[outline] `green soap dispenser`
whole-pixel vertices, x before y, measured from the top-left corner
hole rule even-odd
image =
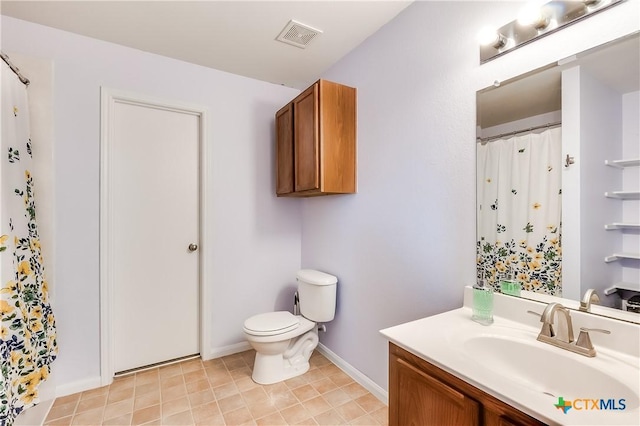
[[[510,275],[510,279],[503,279],[500,283],[501,293],[505,294],[519,297],[521,293],[521,286],[519,282],[516,278],[515,270],[511,267]]]
[[[484,271],[481,278],[473,287],[473,297],[472,316],[472,320],[483,325],[489,325],[493,323],[493,289],[487,285],[484,279]]]

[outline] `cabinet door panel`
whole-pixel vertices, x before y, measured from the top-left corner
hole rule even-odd
[[[477,425],[479,421],[480,405],[462,393],[420,370],[401,359],[394,357],[396,378],[397,394],[394,401],[399,409],[392,411],[397,418],[389,420],[391,425],[413,426],[434,425]]]
[[[276,194],[280,195],[291,194],[294,190],[294,174],[293,131],[293,105],[289,104],[280,110],[276,115]]]
[[[295,167],[295,192],[303,191],[316,190],[320,188],[319,149],[318,102],[318,84],[314,84],[293,101],[294,109],[294,145]]]

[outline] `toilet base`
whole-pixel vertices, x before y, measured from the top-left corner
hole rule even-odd
[[[310,366],[308,361],[292,365],[287,361],[283,359],[282,354],[276,355],[265,355],[256,353],[256,355],[252,377],[253,381],[262,385],[274,384],[304,374],[309,370]]]
[[[252,377],[255,382],[259,384],[265,385],[277,383],[306,373],[310,367],[309,360],[312,353],[318,344],[318,336],[315,329],[295,339],[292,339],[287,350],[282,353],[270,354],[261,353],[259,349],[254,345],[256,352]]]

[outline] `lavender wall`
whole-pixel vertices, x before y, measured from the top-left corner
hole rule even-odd
[[[302,266],[326,271],[339,276],[337,316],[321,339],[329,349],[385,389],[387,382],[387,343],[377,331],[382,328],[461,306],[463,286],[471,284],[475,278],[475,92],[482,88],[610,40],[638,29],[638,2],[628,2],[479,67],[476,34],[485,25],[499,26],[516,18],[521,2],[416,2],[324,74],[325,78],[358,87],[358,194],[305,200],[303,207]]]

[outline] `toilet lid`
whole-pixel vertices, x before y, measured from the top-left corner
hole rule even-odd
[[[244,324],[244,328],[247,333],[255,335],[270,335],[281,334],[296,329],[299,325],[299,319],[288,311],[277,311],[256,315],[247,319]]]

